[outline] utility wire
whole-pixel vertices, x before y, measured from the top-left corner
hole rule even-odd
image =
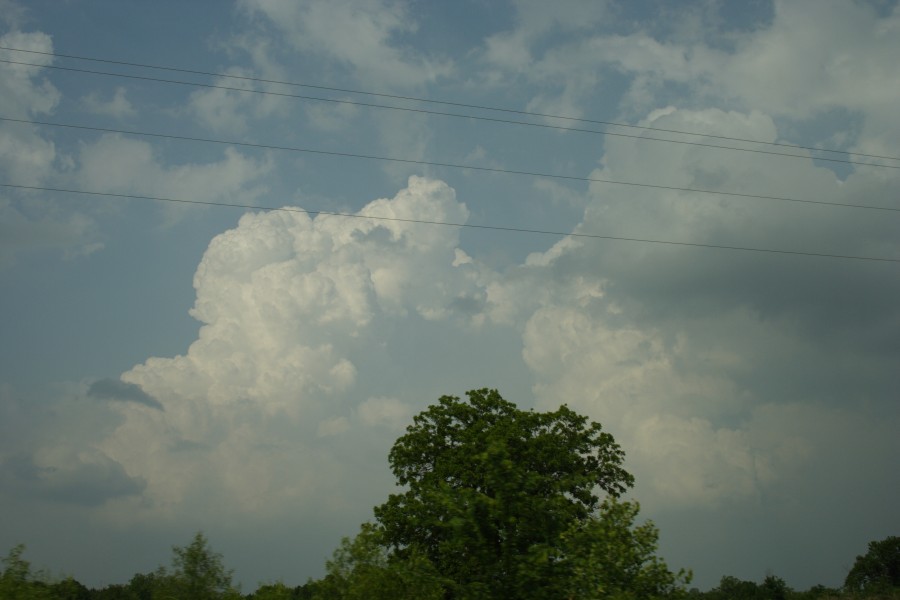
[[[609,240],[739,251],[851,260],[900,263],[900,258],[892,258],[822,253],[775,249],[701,243],[626,237],[576,232],[560,232],[556,231],[428,220],[355,214],[309,209],[298,207],[283,207],[277,208],[255,205],[169,198],[131,194],[126,194],[0,183],[2,187],[26,190],[54,192],[97,196],[124,199],[134,199],[186,204],[236,208],[266,211],[297,212],[312,215],[322,215],[441,226],[557,236]]]
[[[900,160],[900,157],[887,156],[828,149],[792,144],[685,131],[582,118],[483,105],[472,104],[374,92],[302,83],[234,75],[206,71],[113,60],[82,56],[29,50],[0,46],[0,50],[5,50],[110,64],[211,76],[282,85],[381,97],[501,112],[587,123],[697,136],[727,140],[778,146],[840,154],[894,160]]]
[[[307,88],[469,108],[538,117],[678,134],[806,150],[810,151],[900,161],[900,157],[869,154],[821,148],[778,142],[769,142],[751,139],[598,120],[463,103],[316,85],[171,67],[36,51],[0,46],[0,50],[5,50],[104,63],[185,73],[256,82]],[[167,83],[304,99],[460,118],[489,121],[576,132],[624,137],[652,141],[674,143],[730,150],[799,158],[810,158],[803,155],[694,142],[620,133],[479,116],[360,102],[343,99],[327,98],[234,87],[90,70],[52,65],[45,65],[0,59],[0,62],[60,70]],[[850,164],[891,168],[900,168],[900,166],[821,157],[816,157],[817,160]]]
[[[900,208],[883,206],[854,204],[776,196],[673,186],[597,178],[565,175],[470,165],[390,157],[344,152],[224,140],[91,126],[19,119],[0,116],[0,121],[25,124],[94,131],[205,143],[239,146],[261,149],[285,151],[409,164],[472,170],[477,171],[607,184],[704,194],[799,203],[881,211],[900,212]]]
[[[61,70],[66,71],[164,83],[274,96],[317,101],[423,114],[484,121],[507,124],[591,134],[621,137],[645,141],[663,142],[727,150],[804,159],[808,160],[810,156],[767,150],[744,148],[699,142],[650,137],[640,135],[561,126],[548,124],[446,112],[415,108],[394,106],[332,98],[235,87],[212,84],[174,80],[144,76],[98,71],[53,65],[43,65],[0,59],[0,63],[4,63]],[[880,163],[866,162],[824,157],[815,157],[816,160],[838,163],[885,168],[900,169],[900,165],[891,165]]]
[[[563,126],[500,118],[446,112],[417,108],[395,106],[333,98],[288,93],[195,82],[183,81],[136,75],[91,70],[53,65],[45,65],[0,59],[0,63],[37,67],[73,72],[124,78],[162,83],[222,90],[316,101],[422,114],[484,121],[497,123],[591,134],[613,136],[640,140],[696,146],[701,147],[802,159],[809,160],[810,156],[768,150],[745,148],[700,142],[650,137],[640,135]],[[900,165],[893,165],[844,159],[821,157],[813,157],[817,160],[861,166],[900,169]]]

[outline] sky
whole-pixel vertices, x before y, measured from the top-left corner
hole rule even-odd
[[[413,415],[445,395],[490,386],[522,408],[553,410],[563,403],[603,425],[622,447],[637,484],[628,495],[660,529],[660,552],[671,567],[693,569],[695,586],[708,590],[725,574],[756,581],[775,573],[793,587],[838,586],[868,542],[900,534],[900,408],[900,60],[900,10],[896,2],[856,0],[727,1],[247,0],[230,1],[0,0],[0,461],[0,553],[23,541],[32,564],[97,587],[153,570],[202,529],[248,592],[264,581],[297,585],[323,574],[326,558],[395,488],[386,455]]]

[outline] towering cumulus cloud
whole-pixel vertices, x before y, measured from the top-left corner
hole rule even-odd
[[[243,215],[237,227],[212,239],[193,280],[197,295],[192,315],[202,323],[198,338],[182,356],[149,359],[121,377],[161,403],[165,410],[148,410],[147,403],[119,403],[125,421],[103,445],[107,453],[147,481],[146,497],[155,511],[176,510],[211,493],[226,499],[220,510],[259,508],[276,511],[317,489],[327,495],[329,480],[339,480],[347,465],[338,465],[323,439],[353,428],[378,427],[402,422],[407,407],[396,398],[375,396],[357,386],[358,362],[385,350],[383,342],[406,323],[450,316],[464,291],[477,288],[474,266],[459,260],[458,228],[416,225],[402,220],[464,222],[469,214],[446,183],[415,177],[392,199],[375,200],[359,211],[356,218],[321,215],[313,218],[295,209]]]

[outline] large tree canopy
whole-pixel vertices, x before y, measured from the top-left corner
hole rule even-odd
[[[883,540],[869,542],[868,551],[864,556],[857,556],[854,565],[846,577],[845,586],[848,590],[865,593],[886,593],[900,591],[900,537],[892,536]]]
[[[637,505],[619,504],[614,500],[633,485],[633,478],[623,467],[624,452],[601,427],[564,406],[553,412],[522,411],[494,390],[468,391],[468,402],[449,395],[415,417],[406,434],[398,439],[389,455],[391,469],[406,492],[390,496],[386,503],[374,509],[382,540],[395,557],[424,556],[451,584],[449,598],[501,598],[567,597],[579,572],[585,582],[588,555],[599,558],[598,535],[606,535],[610,552],[622,553],[620,557],[610,556],[604,564],[629,563],[617,576],[625,583],[629,572],[635,575],[650,561],[669,576],[665,587],[675,579],[652,555],[656,539],[655,529],[641,529],[636,537],[613,534],[604,519],[611,516],[629,532]],[[593,570],[588,578],[599,583],[604,576]],[[584,588],[578,587],[579,597],[586,597]],[[635,539],[643,545],[633,552]]]

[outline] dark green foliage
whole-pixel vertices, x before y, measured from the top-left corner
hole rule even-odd
[[[608,432],[565,406],[548,413],[520,410],[494,390],[468,391],[468,402],[447,395],[418,416],[390,452],[390,464],[399,484],[409,487],[405,493],[391,495],[386,503],[375,509],[381,540],[390,550],[390,556],[402,561],[418,555],[447,579],[447,598],[488,598],[613,597],[613,590],[628,589],[634,598],[647,598],[676,589],[680,581],[654,555],[657,531],[651,526],[632,530],[637,505],[612,501],[633,485],[633,477],[621,467],[625,455]],[[601,505],[600,493],[610,500]]]
[[[240,598],[240,593],[232,584],[232,571],[224,568],[221,554],[213,552],[202,532],[198,532],[190,544],[184,547],[173,547],[172,573],[168,578],[162,569],[154,575],[157,590],[161,587],[175,598],[189,598],[193,600],[214,600]]]
[[[320,581],[315,581],[310,579],[306,584],[292,588],[281,582],[270,584],[264,584],[259,587],[256,592],[246,596],[247,600],[311,600],[321,597],[328,597],[323,595],[326,586]]]
[[[72,578],[70,577],[58,582],[48,585],[51,597],[57,600],[92,600],[92,595],[90,590]]]
[[[845,580],[845,587],[850,591],[866,595],[885,594],[900,592],[900,537],[891,536],[881,541],[873,541],[869,543],[867,553],[863,556],[857,556],[855,563]]]
[[[816,585],[805,591],[797,591],[792,593],[789,597],[792,600],[833,600],[839,597],[840,591],[821,585]]]
[[[656,556],[658,530],[651,522],[634,525],[640,506],[634,502],[620,502],[610,498],[602,504],[596,515],[583,522],[576,523],[562,538],[561,556],[570,576],[563,581],[562,590],[566,597],[583,599],[608,598],[632,598],[685,597],[684,585],[690,582],[691,573],[682,571],[674,575],[662,560]]]
[[[316,600],[438,600],[444,597],[445,583],[427,559],[416,553],[411,553],[402,558],[389,555],[382,541],[380,532],[371,524],[364,524],[356,538],[345,538],[326,565],[328,575],[318,585],[312,597]]]
[[[714,598],[724,600],[756,600],[758,596],[758,591],[757,584],[751,581],[744,581],[732,576],[723,576],[718,587],[710,591]]]
[[[772,575],[767,575],[762,583],[759,587],[763,597],[767,600],[787,600],[791,595],[792,590],[787,585],[783,579]]]
[[[772,575],[767,575],[761,584],[750,581],[744,581],[732,576],[722,576],[719,586],[703,595],[703,597],[712,600],[791,600],[797,598],[797,593],[792,590],[782,578]]]
[[[257,600],[292,600],[297,597],[294,589],[289,587],[279,581],[278,583],[261,585],[256,592],[248,596],[248,599]]]
[[[297,587],[294,591],[294,600],[312,600],[317,597],[320,597],[323,593],[323,582],[320,580],[314,580],[310,578],[307,583]]]
[[[26,548],[23,544],[19,544],[9,551],[8,555],[2,560],[3,570],[0,576],[0,597],[4,600],[42,600],[52,598],[46,581],[46,576],[42,573],[32,573],[30,563],[22,557]]]
[[[91,600],[139,600],[138,596],[133,593],[128,585],[118,584],[112,584],[98,590],[92,590]]]
[[[790,588],[783,579],[769,574],[760,584],[750,581],[744,581],[731,576],[724,576],[717,587],[704,593],[694,588],[688,594],[689,599],[697,600],[850,600],[900,600],[900,591],[860,593],[846,590],[842,591],[820,585],[816,585],[805,591],[797,591]]]
[[[129,582],[127,586],[128,591],[135,600],[154,600],[154,598],[161,598],[165,593],[169,593],[174,587],[172,580],[163,567],[159,567],[155,572],[144,574],[139,573],[134,575]]]

